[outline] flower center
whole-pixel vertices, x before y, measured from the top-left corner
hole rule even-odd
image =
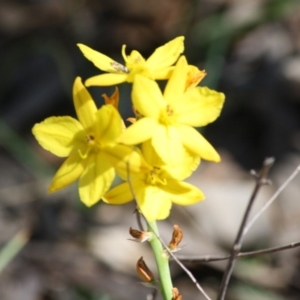
[[[79,149],[78,151],[82,159],[84,159],[88,156],[92,149],[94,150],[92,151],[96,151],[97,149],[97,145],[95,139],[95,137],[93,135],[89,134],[90,135],[86,135],[87,148],[86,148],[84,152],[83,152]]]
[[[88,145],[89,146],[94,146],[95,144],[95,139],[93,135],[87,135],[86,138]]]
[[[167,183],[166,178],[161,178],[162,172],[161,173],[161,168],[154,166],[152,170],[148,173],[146,180],[147,183],[151,185],[157,185],[161,184],[162,185],[166,185]]]
[[[160,118],[160,123],[164,124],[165,125],[171,125],[175,123],[175,114],[173,108],[172,108],[169,103],[165,108],[165,109],[161,111]]]

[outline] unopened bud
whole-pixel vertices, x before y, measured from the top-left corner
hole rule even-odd
[[[172,300],[182,300],[182,296],[179,291],[175,286],[173,289],[172,287]]]
[[[152,237],[152,233],[148,232],[142,231],[137,230],[130,227],[129,230],[130,235],[135,239],[130,239],[130,240],[141,243],[150,240]]]
[[[102,94],[103,99],[104,97],[105,104],[112,104],[118,111],[119,97],[119,91],[117,87],[116,86],[114,93],[110,96],[105,95],[107,94]]]
[[[173,231],[172,239],[169,244],[168,247],[171,251],[177,251],[181,249],[179,248],[178,247],[179,243],[181,242],[183,237],[183,233],[181,229],[180,229],[178,225],[174,225],[173,228],[174,228]]]
[[[116,108],[118,111],[119,99],[119,91],[117,87],[116,87],[114,92],[111,96],[107,96],[107,94],[102,94],[102,96],[104,99],[105,105],[110,104]],[[124,131],[126,128],[125,124],[122,118],[121,122],[122,128]]]
[[[138,260],[136,267],[137,271],[137,272],[140,278],[145,282],[150,282],[154,281],[154,276],[152,272],[150,271],[142,257]]]

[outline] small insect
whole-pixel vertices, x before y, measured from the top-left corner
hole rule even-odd
[[[116,71],[124,73],[128,73],[130,72],[129,69],[121,64],[120,64],[117,62],[112,62],[111,65]]]

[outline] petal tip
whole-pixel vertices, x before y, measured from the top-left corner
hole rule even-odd
[[[217,163],[221,162],[221,156],[220,158],[219,154],[215,155],[215,157],[211,160],[216,163]]]
[[[53,186],[52,184],[48,187],[47,192],[49,194],[51,194],[57,191],[58,189],[54,187]]]
[[[92,83],[90,79],[86,79],[88,80],[85,80],[84,85],[87,87],[93,86],[93,81]]]

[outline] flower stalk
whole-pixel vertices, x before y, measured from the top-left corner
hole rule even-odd
[[[172,293],[173,286],[171,278],[170,270],[169,265],[169,261],[168,257],[164,254],[163,247],[158,237],[159,233],[156,222],[149,222],[148,227],[148,231],[152,231],[154,233],[153,237],[150,241],[150,243],[153,253],[155,257],[157,267],[159,275],[160,283],[161,294],[162,294],[164,300],[171,300],[173,296]]]

